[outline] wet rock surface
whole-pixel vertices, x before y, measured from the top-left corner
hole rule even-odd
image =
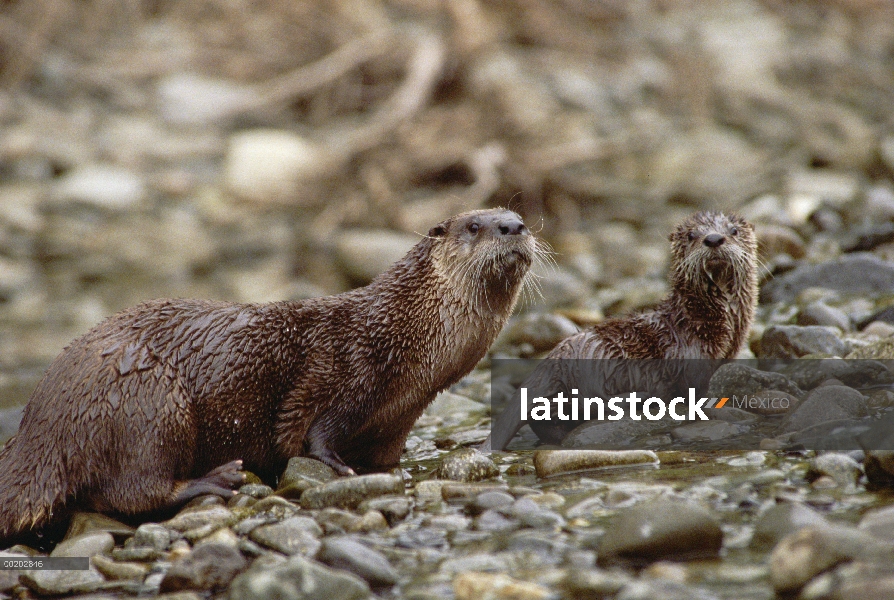
[[[454,452],[444,457],[437,472],[439,478],[447,479],[465,482],[471,482],[489,479],[496,476],[499,472],[497,468],[489,457],[474,449],[463,449]]]
[[[865,294],[869,295],[889,292],[894,286],[894,265],[871,254],[859,253],[841,257],[818,265],[804,265],[774,279],[763,286],[761,292],[762,298],[769,302],[790,302],[796,299],[798,294],[809,288],[820,288],[855,294]]]
[[[327,507],[352,508],[357,506],[364,500],[388,494],[402,493],[404,488],[400,477],[388,474],[372,474],[348,478],[340,478],[310,489],[304,492],[301,497],[301,504],[306,508],[322,508]]]
[[[760,343],[760,350],[759,357],[764,358],[798,358],[810,354],[826,354],[838,356],[843,356],[847,354],[847,347],[839,338],[834,329],[820,326],[772,326],[765,331]]]
[[[236,578],[231,585],[228,597],[232,600],[246,600],[258,598],[280,598],[284,600],[300,599],[317,600],[358,600],[369,597],[370,589],[363,580],[352,574],[343,571],[331,569],[319,563],[297,556],[284,561],[273,561],[273,565],[263,565],[259,564]]]
[[[864,397],[854,389],[844,386],[830,385],[817,388],[810,392],[803,401],[788,417],[782,427],[783,431],[801,431],[813,426],[838,420],[844,420],[864,416],[866,412],[866,405]]]
[[[277,494],[287,498],[299,498],[304,491],[319,484],[332,480],[336,477],[335,471],[321,462],[316,460],[302,457],[294,457],[289,460],[287,467],[280,480]]]
[[[235,548],[221,543],[207,543],[198,546],[189,554],[172,565],[161,581],[159,591],[163,593],[192,590],[218,592],[227,588],[234,577],[247,568],[249,561]]]
[[[608,526],[605,534],[599,541],[598,550],[599,562],[603,565],[624,563],[641,565],[665,559],[683,560],[716,556],[721,548],[723,535],[718,520],[709,510],[694,504],[672,499],[658,499],[620,512]]]
[[[398,575],[385,556],[354,539],[333,537],[325,539],[317,559],[335,568],[347,570],[364,579],[373,587],[391,586],[398,582]]]

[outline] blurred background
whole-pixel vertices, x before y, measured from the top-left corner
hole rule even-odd
[[[46,366],[67,342],[113,312],[151,297],[178,296],[257,302],[335,293],[369,282],[440,220],[463,210],[499,205],[512,207],[557,251],[558,268],[542,274],[544,297],[522,310],[558,311],[579,325],[654,302],[666,291],[667,235],[675,221],[699,208],[735,209],[758,224],[767,276],[800,261],[821,262],[866,242],[881,256],[894,256],[894,4],[882,0],[689,2],[668,0],[80,0],[7,0],[0,2],[0,409],[22,405]]]

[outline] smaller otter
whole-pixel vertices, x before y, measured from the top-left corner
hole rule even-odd
[[[436,225],[406,256],[367,286],[338,295],[293,302],[246,304],[192,300],[155,300],[116,314],[71,343],[52,363],[25,408],[19,432],[0,452],[0,540],[9,539],[54,521],[74,506],[122,515],[158,514],[201,494],[232,495],[243,465],[271,482],[293,455],[316,457],[342,474],[386,470],[397,466],[410,428],[436,394],[465,376],[484,355],[512,311],[537,252],[535,240],[516,213],[499,209],[466,212]]]
[[[680,223],[670,236],[672,258],[669,295],[652,310],[624,317],[609,319],[585,331],[567,338],[558,344],[522,385],[530,389],[564,391],[569,382],[582,379],[571,362],[559,363],[548,359],[731,359],[736,357],[745,343],[753,321],[758,299],[757,244],[753,226],[740,217],[716,212],[699,212]],[[494,422],[491,436],[480,446],[481,451],[502,450],[522,426],[518,410],[506,410]],[[541,440],[550,443],[559,443],[580,421],[530,421],[530,425]],[[622,390],[630,381],[622,381],[628,372],[620,361],[613,361],[610,367],[620,373],[620,380],[613,382]]]

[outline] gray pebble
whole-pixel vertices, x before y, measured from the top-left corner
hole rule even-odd
[[[518,516],[519,521],[525,526],[537,529],[554,530],[558,530],[565,526],[566,522],[562,516],[552,511],[543,509],[523,513]]]
[[[593,597],[598,598],[613,597],[627,584],[631,581],[632,577],[619,570],[607,570],[592,568],[586,569],[569,569],[564,586],[574,598],[583,597]]]
[[[810,463],[810,469],[808,472],[808,478],[813,479],[823,476],[831,477],[838,485],[845,487],[853,487],[862,475],[862,469],[859,463],[851,457],[841,453],[828,452],[816,457]]]
[[[103,575],[110,580],[134,580],[142,582],[148,573],[150,568],[148,564],[135,562],[119,562],[107,557],[103,555],[96,555],[91,558],[92,565]]]
[[[852,294],[869,294],[886,293],[894,288],[894,264],[869,253],[851,253],[819,264],[803,265],[789,272],[771,279],[761,290],[761,299],[765,302],[793,302],[801,292],[808,288],[825,288]]]
[[[836,327],[845,332],[850,330],[851,325],[850,320],[846,313],[840,309],[829,306],[823,302],[818,301],[810,304],[803,308],[798,314],[797,321],[797,325],[802,326],[809,326],[811,325]]]
[[[304,491],[337,478],[335,471],[330,467],[319,461],[304,457],[294,457],[289,459],[287,466],[282,476],[276,493],[286,498],[298,499]]]
[[[785,432],[795,432],[826,423],[837,420],[858,418],[866,415],[866,404],[862,394],[849,387],[837,385],[820,386],[811,391],[804,400],[786,419],[781,426],[780,431]]]
[[[189,554],[173,564],[160,583],[159,591],[163,593],[174,592],[184,590],[195,590],[216,592],[225,589],[235,577],[248,566],[248,562],[236,548],[223,544],[207,543],[197,547]]]
[[[89,557],[99,554],[105,554],[110,552],[114,546],[114,540],[112,535],[106,532],[95,532],[80,535],[60,542],[53,550],[50,555],[54,557]]]
[[[139,526],[130,541],[130,544],[135,547],[149,547],[161,552],[166,550],[171,540],[170,532],[167,528],[155,523],[144,523]]]
[[[233,529],[236,534],[243,536],[250,534],[254,529],[260,526],[272,523],[277,521],[277,519],[270,515],[259,515],[244,519],[235,525]]]
[[[111,551],[112,557],[118,561],[150,561],[155,560],[161,556],[162,552],[151,547],[143,546],[136,546],[134,547],[116,548]]]
[[[727,397],[752,395],[762,390],[770,389],[783,391],[794,396],[802,396],[802,391],[787,377],[779,373],[759,370],[745,364],[741,361],[735,361],[720,366],[713,374],[710,381],[707,394],[708,397]]]
[[[815,326],[773,325],[766,329],[760,341],[758,356],[762,358],[799,358],[808,354],[826,354],[844,357],[848,351],[847,345],[838,337],[834,328]]]
[[[322,530],[316,522],[310,518],[298,516],[290,518],[278,523],[258,527],[251,532],[250,539],[263,545],[288,555],[299,554],[314,556],[320,547],[319,537],[323,534]]]
[[[472,522],[470,518],[462,515],[445,514],[432,516],[425,520],[425,524],[433,528],[448,531],[461,531],[469,528]]]
[[[426,548],[444,549],[448,547],[447,537],[444,531],[436,529],[424,528],[406,530],[399,533],[396,539],[396,546],[403,548],[415,549]]]
[[[92,566],[86,570],[34,570],[23,572],[20,577],[20,581],[27,587],[40,595],[56,595],[86,593],[98,590],[105,582],[105,578]]]
[[[227,508],[233,510],[250,508],[258,502],[258,499],[242,493],[238,493],[227,501]]]
[[[720,600],[720,596],[702,588],[697,588],[673,581],[657,579],[655,580],[635,581],[628,584],[615,596],[613,600],[652,600],[658,598],[665,600]]]
[[[363,501],[358,508],[359,512],[366,513],[367,511],[374,510],[383,514],[387,519],[389,524],[393,524],[404,519],[410,514],[412,507],[412,499],[404,495],[398,496],[384,496]]]
[[[476,515],[490,509],[497,509],[511,505],[515,502],[514,496],[505,492],[493,490],[495,491],[487,491],[476,496],[467,506],[468,510],[471,514]]]
[[[791,380],[803,389],[812,389],[831,379],[835,379],[851,387],[860,388],[876,384],[892,384],[892,373],[888,369],[885,362],[873,360],[842,360],[834,358],[827,359],[808,359],[795,361],[787,367],[786,371]]]
[[[813,578],[840,563],[856,559],[887,562],[894,560],[894,550],[887,544],[865,532],[849,526],[827,524],[822,526],[808,526],[783,538],[775,547],[770,557],[770,575],[771,583],[778,594],[792,594],[798,591]]]
[[[117,210],[130,208],[142,201],[146,195],[147,189],[145,182],[141,176],[129,170],[114,165],[94,164],[76,168],[65,175],[59,182],[54,191],[54,200],[61,202],[74,201],[92,205],[100,208]]]
[[[368,584],[362,579],[351,573],[327,567],[317,562],[298,556],[293,556],[283,563],[270,567],[254,567],[236,577],[229,588],[229,600],[255,600],[259,598],[274,598],[278,600],[358,600],[369,597],[370,591]]]
[[[499,512],[494,510],[486,510],[475,519],[475,528],[479,531],[495,532],[500,531],[505,531],[515,529],[520,526],[517,521],[507,518]]]
[[[217,526],[225,526],[235,521],[235,516],[230,510],[222,506],[211,505],[210,507],[188,508],[182,511],[177,515],[165,523],[168,528],[183,532],[208,525]]]
[[[345,510],[333,508],[325,508],[316,515],[316,519],[327,535],[334,534],[344,533],[356,530],[362,518],[358,515],[352,512]]]
[[[542,529],[522,529],[509,534],[506,542],[506,550],[515,553],[520,553],[527,558],[529,566],[538,562],[544,565],[554,566],[563,561],[566,554],[572,551],[572,546],[554,531]]]
[[[786,536],[808,526],[821,526],[829,523],[822,515],[800,502],[782,502],[771,506],[760,515],[756,522],[751,542],[751,547],[763,551],[769,550]]]
[[[600,565],[623,563],[640,565],[661,560],[683,560],[716,556],[721,548],[723,536],[719,523],[714,514],[705,508],[689,502],[664,498],[659,498],[618,512],[609,525],[598,546],[598,558]]]
[[[474,448],[464,448],[450,453],[443,458],[441,464],[436,473],[438,478],[464,482],[475,482],[493,478],[499,475],[499,471],[491,459]]]
[[[894,505],[869,511],[864,514],[859,524],[859,529],[868,533],[889,543],[894,542]]]
[[[541,506],[532,499],[527,497],[518,498],[507,510],[500,511],[506,514],[514,516],[518,518],[524,515],[537,512],[541,510]]]
[[[479,552],[467,555],[450,557],[444,560],[439,567],[439,572],[451,575],[455,575],[459,573],[472,571],[479,572],[504,572],[509,570],[510,566],[505,555]]]
[[[273,489],[269,486],[261,484],[248,484],[240,487],[238,491],[239,493],[258,499],[262,499],[268,497],[273,493]]]
[[[397,573],[387,559],[380,553],[350,537],[331,537],[324,540],[317,559],[335,568],[347,570],[363,578],[373,587],[391,586],[397,583],[398,577]]]
[[[252,504],[250,508],[251,513],[258,516],[266,516],[282,520],[294,515],[300,510],[296,505],[277,495],[271,495]]]
[[[495,345],[499,346],[504,344],[511,345],[529,344],[535,353],[552,349],[557,343],[579,331],[578,326],[566,317],[552,313],[534,312],[519,317],[512,322],[500,335]]]
[[[472,501],[480,494],[489,491],[499,491],[508,492],[509,488],[508,485],[494,482],[490,483],[460,483],[431,480],[423,483],[436,483],[440,484],[439,489],[441,498],[449,502],[460,502],[467,503]]]

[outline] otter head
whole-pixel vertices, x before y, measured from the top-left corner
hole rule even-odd
[[[487,303],[492,310],[505,307],[507,315],[512,308],[536,254],[535,240],[517,213],[503,209],[471,211],[454,216],[433,227],[428,235],[432,242],[432,255],[437,271],[443,276],[451,280],[453,289],[464,290],[467,298]]]
[[[740,217],[716,212],[699,212],[683,221],[670,236],[672,247],[672,282],[674,286],[695,286],[701,288],[713,284],[730,291],[736,287],[749,287],[756,284],[756,239],[753,226]]]

